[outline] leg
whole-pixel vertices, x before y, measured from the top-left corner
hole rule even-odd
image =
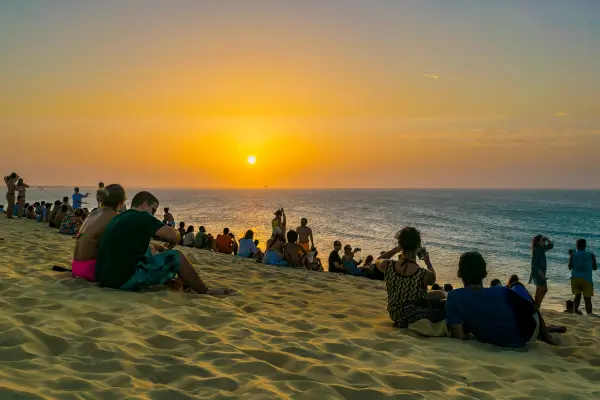
[[[13,219],[13,211],[15,203],[15,198],[14,194],[6,194],[7,204],[8,202],[6,212],[8,220],[9,219]]]
[[[545,286],[536,286],[535,301],[535,303],[538,309],[541,308],[541,305],[545,296],[548,291],[548,289],[547,285],[543,285]]]
[[[207,292],[208,288],[199,276],[193,266],[190,262],[185,255],[179,252],[180,260],[179,275],[183,281],[191,287],[195,291],[202,294]]]
[[[538,310],[537,314],[539,321],[538,320],[539,326],[539,330],[538,339],[555,346],[559,345],[559,341],[554,337],[551,335],[540,312]]]
[[[591,297],[584,297],[584,299],[586,311],[587,314],[592,314],[592,301]]]
[[[576,294],[574,300],[573,312],[576,313],[578,312],[581,300],[582,294],[581,296],[581,292],[580,294]]]

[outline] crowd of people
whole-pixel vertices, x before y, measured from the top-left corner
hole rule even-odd
[[[168,285],[176,289],[214,295],[232,294],[232,289],[209,288],[200,277],[188,258],[174,247],[178,245],[242,257],[266,264],[318,271],[324,271],[314,243],[313,231],[304,217],[295,230],[287,230],[287,218],[283,208],[277,210],[271,224],[272,234],[262,252],[252,230],[248,230],[240,241],[227,227],[215,237],[202,226],[197,230],[181,221],[175,229],[175,218],[165,206],[162,221],[154,217],[161,203],[151,192],[143,191],[134,195],[129,211],[125,207],[126,193],[121,185],[100,183],[96,194],[97,206],[90,212],[82,207],[86,195],[75,187],[71,205],[68,197],[52,202],[25,203],[27,187],[17,173],[5,177],[8,206],[0,208],[10,220],[14,217],[36,220],[76,238],[72,264],[72,274],[109,288],[138,291],[152,285]],[[335,241],[329,259],[329,273],[339,273],[385,281],[388,298],[388,312],[395,326],[405,328],[423,319],[443,325],[452,337],[465,340],[473,335],[481,341],[505,347],[521,347],[538,338],[552,345],[558,343],[553,333],[563,333],[566,328],[546,325],[539,309],[548,290],[546,254],[555,244],[544,235],[536,235],[531,242],[532,257],[529,281],[537,288],[532,297],[516,275],[509,277],[505,285],[498,279],[493,279],[488,287],[483,284],[489,272],[484,257],[477,252],[465,252],[459,259],[457,273],[464,286],[456,289],[450,284],[440,285],[428,251],[422,245],[421,234],[415,227],[405,227],[396,234],[397,246],[377,257],[369,256],[363,261],[354,259],[361,249]],[[568,262],[574,300],[567,302],[567,311],[578,314],[582,296],[587,314],[592,314],[593,272],[598,269],[595,255],[586,250],[587,242],[579,238]]]

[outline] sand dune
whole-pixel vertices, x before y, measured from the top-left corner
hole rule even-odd
[[[356,399],[404,398],[409,399],[599,399],[600,391],[600,319],[547,312],[550,322],[571,325],[560,348],[538,343],[523,351],[506,350],[474,341],[464,342],[443,338],[424,338],[392,328],[385,309],[386,296],[383,283],[352,277],[268,267],[232,257],[192,250],[186,251],[210,284],[233,287],[239,292],[234,297],[218,298],[167,291],[131,293],[102,289],[50,269],[53,264],[69,266],[74,240],[33,221],[9,221],[1,218],[0,229],[0,399],[235,399],[239,398]]]

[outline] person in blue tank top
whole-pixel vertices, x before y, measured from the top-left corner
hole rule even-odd
[[[538,309],[540,308],[543,300],[548,291],[547,278],[547,265],[546,252],[550,250],[555,246],[549,238],[542,235],[536,235],[532,240],[532,250],[531,271],[529,280],[529,284],[534,283],[536,287],[535,298],[535,303]]]
[[[568,267],[571,272],[571,282],[572,292],[575,297],[574,300],[573,312],[578,314],[582,295],[584,299],[587,314],[592,314],[592,303],[591,298],[594,294],[593,271],[597,270],[597,263],[595,255],[593,253],[586,251],[587,244],[585,239],[579,239],[576,243],[577,250],[571,254]]]

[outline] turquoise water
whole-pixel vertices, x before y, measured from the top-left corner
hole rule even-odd
[[[575,240],[581,237],[587,239],[589,249],[598,254],[600,249],[600,191],[526,190],[247,190],[178,190],[156,189],[155,193],[161,201],[161,206],[169,206],[177,221],[184,221],[197,227],[204,224],[209,232],[217,233],[227,226],[239,237],[248,229],[253,229],[263,245],[271,231],[270,224],[275,209],[283,206],[288,216],[288,228],[295,228],[302,217],[308,218],[322,257],[326,259],[335,239],[362,248],[362,257],[377,254],[394,246],[393,234],[405,225],[413,225],[421,230],[424,244],[429,250],[440,281],[461,285],[456,276],[457,259],[462,252],[472,250],[480,251],[488,261],[489,279],[498,278],[504,281],[511,274],[518,274],[525,282],[529,275],[531,237],[540,233],[555,240],[555,249],[548,253],[550,291],[547,304],[559,309],[570,296],[568,262],[568,250],[575,247]],[[29,200],[51,200],[72,193],[66,188],[53,188],[42,191],[31,189],[28,195]],[[600,290],[600,274],[595,273],[596,290]],[[130,199],[136,190],[130,188],[128,195]]]

